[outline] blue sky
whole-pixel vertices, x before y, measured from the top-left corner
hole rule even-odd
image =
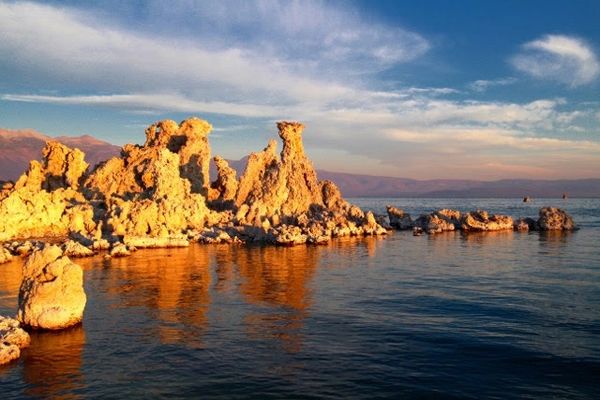
[[[90,134],[117,144],[143,141],[143,127],[164,118],[180,120],[193,115],[205,118],[215,126],[210,138],[213,152],[232,159],[263,148],[269,138],[276,136],[275,120],[290,119],[304,121],[307,150],[317,167],[336,171],[419,178],[463,178],[486,179],[515,178],[577,178],[600,177],[600,2],[596,1],[345,1],[155,1],[99,2],[51,1],[45,3],[0,1],[0,127],[14,129],[32,128],[51,135]]]

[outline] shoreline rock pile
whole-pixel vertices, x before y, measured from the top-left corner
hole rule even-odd
[[[11,318],[0,316],[0,366],[19,358],[22,349],[28,347],[30,343],[30,337],[28,333],[21,328],[19,321]]]
[[[485,211],[479,210],[463,213],[456,210],[444,209],[421,215],[414,222],[410,215],[398,208],[388,205],[387,210],[390,225],[397,230],[413,230],[416,236],[422,233],[433,234],[449,231],[459,230],[465,232],[508,231],[506,230],[525,231],[570,231],[578,229],[571,216],[561,209],[550,207],[540,208],[538,221],[532,218],[520,218],[514,222],[512,217],[498,214],[492,215]]]
[[[45,241],[64,240],[63,248],[66,254],[75,257],[92,255],[99,250],[110,250],[109,254],[126,255],[132,248],[188,246],[190,242],[211,243],[242,243],[257,242],[281,245],[322,244],[338,236],[386,235],[387,230],[378,223],[374,215],[346,202],[334,182],[319,180],[311,162],[305,154],[302,139],[303,125],[296,122],[278,122],[277,127],[284,146],[281,153],[277,153],[277,143],[272,139],[264,150],[250,155],[244,173],[239,177],[222,157],[214,157],[218,175],[214,182],[210,182],[209,169],[211,154],[208,137],[212,127],[208,122],[191,117],[180,124],[170,120],[161,121],[148,127],[144,145],[124,145],[120,157],[114,157],[90,171],[83,152],[52,141],[45,145],[42,162],[32,161],[28,169],[13,186],[8,186],[0,193],[0,243],[18,239],[41,238]],[[0,254],[0,260],[8,260],[13,253],[10,246],[5,246]]]

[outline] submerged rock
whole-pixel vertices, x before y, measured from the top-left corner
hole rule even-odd
[[[80,266],[70,261],[68,257],[62,255],[62,249],[57,246],[48,246],[41,250],[34,251],[23,267],[23,278],[19,292],[19,305],[17,318],[23,325],[38,329],[56,330],[66,328],[81,323],[86,302],[86,297],[83,287],[83,272]]]
[[[542,207],[539,212],[539,220],[537,221],[537,225],[541,231],[558,230],[573,230],[577,229],[577,228],[573,221],[572,217],[563,210],[558,208],[548,207]]]

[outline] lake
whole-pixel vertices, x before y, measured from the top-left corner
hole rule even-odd
[[[583,229],[570,233],[508,232],[463,234],[456,232],[416,237],[410,232],[394,232],[386,238],[340,239],[327,245],[284,248],[265,246],[192,245],[188,248],[141,250],[127,258],[104,260],[102,256],[76,260],[83,267],[88,302],[82,326],[57,333],[33,333],[31,347],[25,350],[19,361],[0,367],[0,399],[53,397],[68,398],[334,398],[600,398],[600,199],[538,199],[526,204],[519,199],[350,199],[363,208],[383,212],[387,203],[395,205],[414,215],[442,208],[481,209],[513,216],[536,216],[540,206],[553,205],[566,209]],[[0,265],[0,315],[15,316],[22,260]]]

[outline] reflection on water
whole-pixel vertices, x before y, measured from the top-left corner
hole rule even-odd
[[[319,248],[286,247],[282,248],[274,247],[256,247],[249,250],[238,248],[232,252],[233,256],[231,261],[239,274],[240,282],[239,289],[247,302],[257,304],[266,304],[275,307],[269,307],[267,311],[261,311],[254,313],[250,313],[244,317],[244,321],[248,335],[253,338],[263,338],[279,340],[286,351],[291,352],[296,352],[300,350],[302,343],[301,331],[304,319],[312,302],[309,285],[318,261]]]
[[[25,392],[26,396],[53,398],[75,399],[81,397],[75,393],[86,385],[81,371],[83,350],[85,345],[85,331],[81,325],[70,329],[58,332],[31,332],[31,345],[23,353],[22,358],[23,368],[22,372],[24,381],[27,385]]]
[[[598,338],[600,315],[599,229],[592,226],[575,233],[497,232],[464,234],[455,232],[416,237],[410,232],[397,232],[386,238],[346,238],[321,246],[295,247],[195,245],[188,248],[141,250],[126,258],[105,260],[100,256],[76,261],[84,267],[88,303],[82,327],[58,333],[33,333],[32,346],[19,361],[0,369],[0,399],[43,397],[104,397],[108,398],[151,397],[292,398],[304,395],[312,397],[506,397],[506,387],[512,387],[514,397],[545,397],[598,398],[597,378],[600,368]],[[15,315],[22,259],[0,266],[0,315]],[[595,221],[600,211],[586,211]]]
[[[16,311],[18,292],[22,277],[22,259],[14,257],[12,261],[0,265],[0,305],[5,304],[12,304],[12,307],[8,308],[8,312],[0,315],[16,315]]]

